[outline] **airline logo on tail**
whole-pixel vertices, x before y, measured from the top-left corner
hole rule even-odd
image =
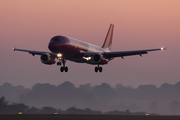
[[[105,48],[109,50],[110,51],[111,51],[111,47],[112,43],[113,33],[114,26],[112,23],[110,26],[107,34],[103,45],[102,48]]]

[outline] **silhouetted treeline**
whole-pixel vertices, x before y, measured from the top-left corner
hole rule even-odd
[[[113,110],[115,111],[110,111],[105,113],[105,114],[112,115],[146,115],[146,113],[144,112],[135,112],[133,113],[128,110],[124,111]],[[153,113],[152,115],[154,115]]]
[[[13,86],[9,83],[5,83],[1,86],[0,87],[0,96],[5,96],[6,98],[7,99],[12,102],[19,102],[19,96],[23,94],[27,94],[28,91],[29,93],[30,89],[25,88],[22,86],[21,85],[17,86]]]
[[[119,84],[116,85],[115,90],[117,94],[116,97],[125,99],[129,99],[146,100],[172,100],[177,99],[175,100],[180,100],[180,94],[179,96],[180,86],[180,82],[179,82],[174,85],[173,85],[166,83],[162,84],[158,89],[155,85],[141,85],[137,88],[136,89],[131,87],[124,87],[123,85]]]
[[[104,112],[116,110],[120,111],[124,111],[128,109],[134,112],[143,111],[154,113],[161,113],[180,114],[180,104],[179,106],[180,97],[179,93],[180,89],[180,82],[173,85],[166,83],[162,84],[159,88],[154,85],[140,85],[139,87],[135,88],[129,86],[127,87],[121,84],[117,84],[115,87],[111,87],[108,83],[103,83],[100,85],[91,86],[91,84],[86,84],[78,86],[80,87],[76,87],[73,83],[67,81],[57,86],[48,83],[44,84],[37,83],[30,89],[25,89],[24,87],[20,86],[15,87],[8,83],[3,84],[0,88],[0,94],[6,97],[9,101],[14,102],[12,96],[16,96],[19,100],[14,101],[24,103],[30,106],[35,106],[39,108],[45,106],[49,106],[57,108],[66,109],[72,106],[76,106],[83,109],[88,108],[99,110]]]
[[[26,111],[28,110],[28,106],[21,103],[17,104],[16,103],[8,104],[8,101],[5,100],[5,97],[2,96],[0,99],[0,114],[17,114],[18,112],[19,110],[19,112]]]
[[[28,106],[24,104],[20,103],[16,104],[18,103],[9,104],[8,101],[5,100],[5,97],[2,96],[0,99],[0,115],[9,114],[94,114],[92,115],[99,114],[104,114],[101,111],[95,111],[88,108],[84,109],[80,109],[75,107],[71,107],[69,108],[65,111],[59,110],[61,109],[56,109],[52,107],[43,107],[40,109],[39,109],[35,107],[31,107],[31,108]],[[120,111],[114,110],[116,111],[112,111],[104,113],[105,114],[124,115],[145,115],[145,112],[139,112],[133,113],[128,110],[124,111]]]
[[[35,107],[31,107],[31,108],[28,106],[24,104],[20,103],[15,103],[9,104],[8,101],[5,100],[5,97],[2,96],[0,99],[0,114],[102,114],[102,112],[100,111],[94,111],[88,108],[84,109],[80,109],[73,107],[69,108],[65,111],[59,110],[61,109],[56,109],[52,107],[43,107],[40,109],[39,109]]]

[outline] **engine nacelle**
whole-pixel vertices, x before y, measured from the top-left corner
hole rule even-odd
[[[49,54],[45,54],[41,55],[40,59],[42,63],[49,65],[57,63],[56,62],[56,61],[54,57]]]
[[[92,58],[93,62],[98,63],[99,63],[102,57],[101,55],[97,54],[95,54],[95,56],[94,54]]]
[[[108,63],[108,59],[104,58],[103,55],[97,54],[96,54],[92,56],[92,59],[94,63],[97,63],[103,65],[103,64],[107,64]]]

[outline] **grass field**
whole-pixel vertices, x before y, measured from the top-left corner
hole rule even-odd
[[[130,116],[114,115],[0,115],[0,120],[180,120],[180,116]]]

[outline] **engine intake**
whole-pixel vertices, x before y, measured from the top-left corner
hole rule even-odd
[[[96,63],[100,62],[102,57],[100,56],[102,55],[96,54],[92,57],[92,58],[95,63],[96,61]]]
[[[41,55],[40,59],[42,63],[49,65],[57,63],[56,62],[56,61],[54,57],[49,54],[45,54]]]

